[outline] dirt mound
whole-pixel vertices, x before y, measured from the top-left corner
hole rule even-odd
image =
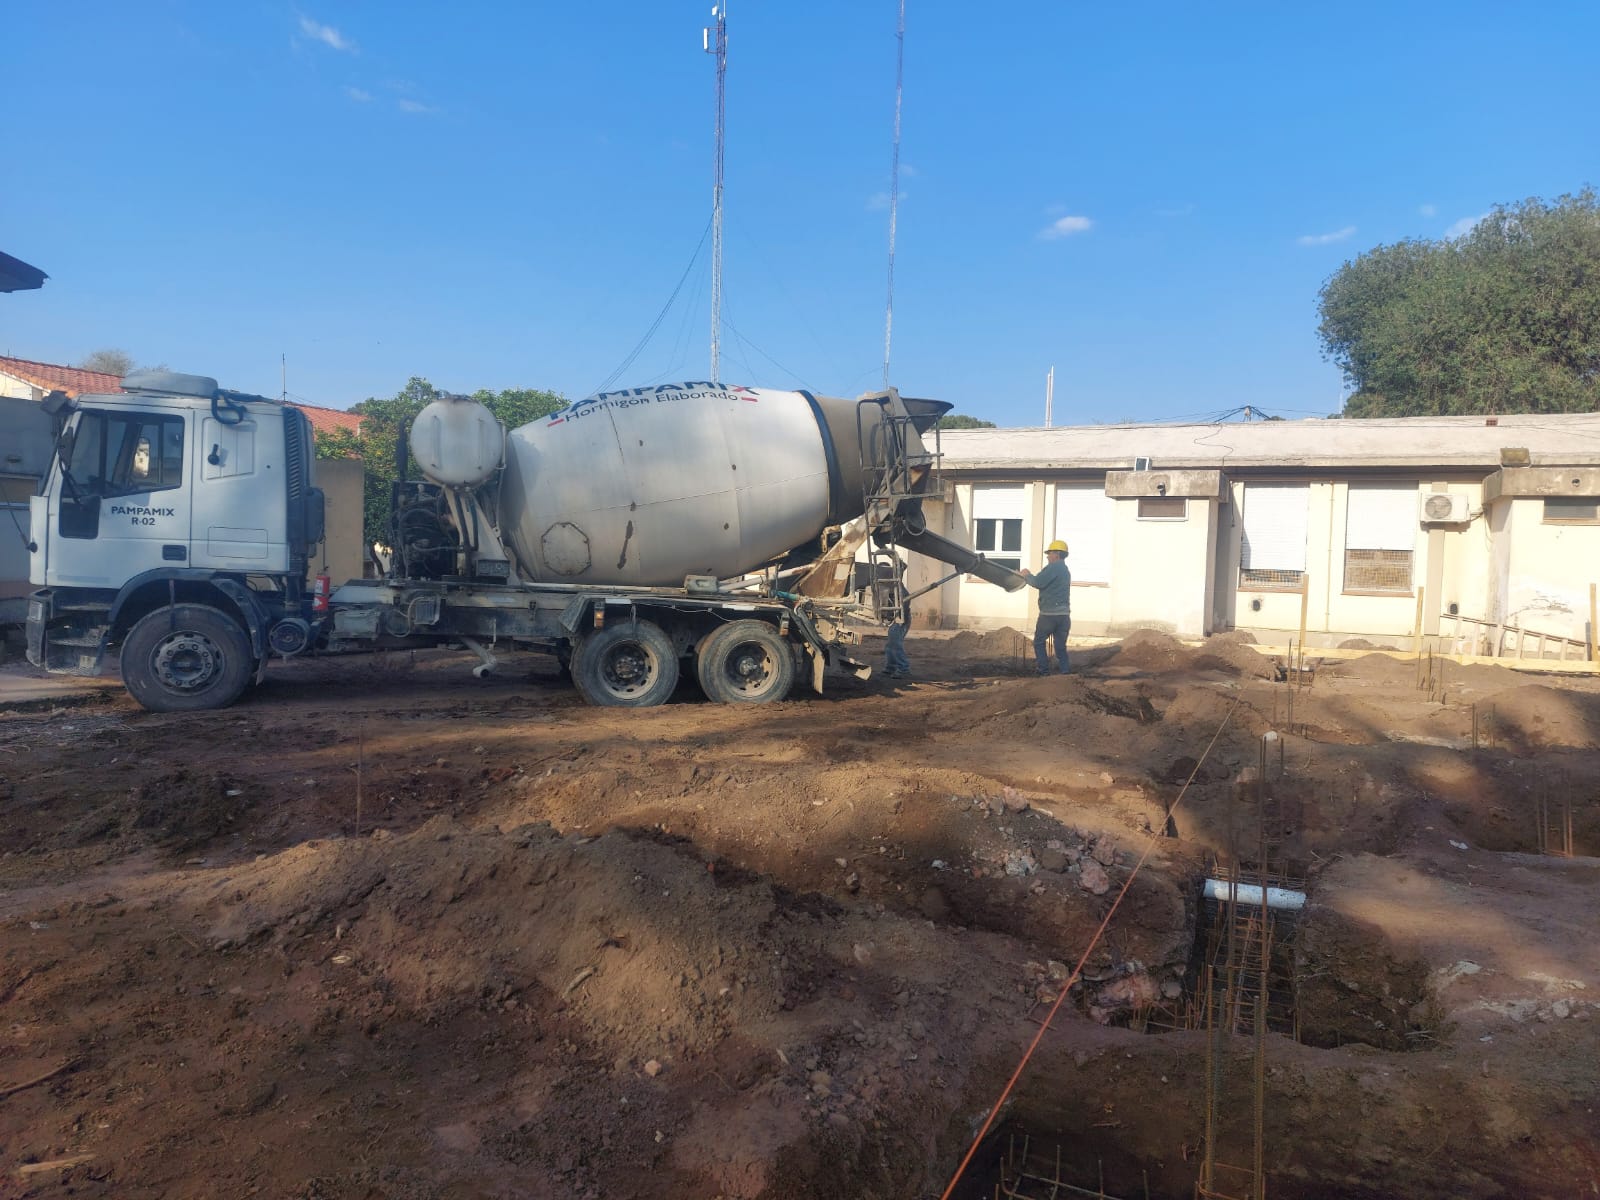
[[[1195,670],[1219,670],[1244,677],[1265,679],[1274,677],[1275,665],[1271,659],[1250,647],[1255,639],[1247,634],[1220,634],[1209,637],[1198,649],[1192,662]]]
[[[430,1020],[487,996],[498,1002],[532,993],[561,999],[592,1034],[634,1055],[662,1058],[706,1051],[732,1023],[764,1020],[803,997],[812,954],[784,944],[783,913],[768,885],[720,889],[702,862],[619,833],[596,838],[561,836],[545,823],[501,835],[472,833],[438,816],[405,838],[331,843],[297,849],[239,882],[216,911],[209,939],[229,946],[282,937],[324,923],[343,924],[340,945],[356,972],[381,974],[390,993]]]
[[[981,633],[969,630],[959,632],[949,639],[947,643],[949,653],[963,659],[991,661],[1013,660],[1032,657],[1032,642],[1029,636],[1013,628],[1006,627]]]
[[[1158,673],[1184,669],[1192,662],[1193,652],[1171,635],[1153,630],[1138,630],[1123,639],[1113,661],[1117,666],[1129,666]]]
[[[1496,743],[1521,753],[1557,748],[1593,749],[1600,744],[1600,697],[1566,690],[1542,684],[1527,684],[1495,693],[1477,701],[1480,720],[1487,717]]]
[[[1370,684],[1393,686],[1416,685],[1418,670],[1415,658],[1401,658],[1381,653],[1374,653],[1350,660],[1326,662],[1321,668],[1319,673],[1345,679],[1357,680]],[[1314,652],[1308,652],[1308,657],[1314,657]]]
[[[84,808],[62,803],[47,820],[33,821],[31,829],[21,825],[12,832],[33,840],[33,848],[63,849],[124,842],[126,850],[149,844],[175,854],[188,853],[246,825],[261,789],[223,774],[180,768],[134,784],[113,802]]]
[[[1274,672],[1273,661],[1250,648],[1255,639],[1247,633],[1230,632],[1209,637],[1197,648],[1191,648],[1170,635],[1154,630],[1138,630],[1120,642],[1113,661],[1116,666],[1129,666],[1158,674],[1213,670],[1232,675],[1256,678],[1271,678]]]

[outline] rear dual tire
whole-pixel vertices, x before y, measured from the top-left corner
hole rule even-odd
[[[702,641],[697,657],[697,675],[703,691],[714,702],[729,704],[755,704],[775,702],[787,696],[794,683],[796,668],[792,646],[770,624],[756,620],[739,620],[720,627]]]
[[[636,620],[607,626],[584,639],[572,656],[571,672],[576,687],[587,702],[598,706],[647,707],[665,703],[677,686],[679,678],[678,654],[671,640],[659,626],[646,620]]]
[[[680,680],[680,660],[672,638],[658,625],[648,620],[632,620],[607,626],[584,639],[572,652],[570,669],[576,687],[587,703],[610,707],[649,707],[667,702]],[[745,705],[775,702],[788,696],[798,673],[791,644],[772,626],[759,620],[739,620],[719,627],[701,641],[696,658],[696,675],[707,698],[718,703]]]

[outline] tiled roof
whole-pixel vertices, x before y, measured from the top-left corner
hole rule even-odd
[[[308,418],[316,435],[341,430],[356,434],[360,433],[361,416],[355,413],[305,404],[295,404]]]
[[[18,378],[31,385],[46,390],[61,390],[74,397],[86,393],[116,393],[122,391],[120,377],[112,374],[9,357],[0,356],[0,371]]]

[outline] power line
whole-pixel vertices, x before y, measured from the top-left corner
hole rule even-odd
[[[663,307],[639,342],[616,369],[597,387],[592,390],[590,394],[606,391],[631,366],[657,331],[677,298],[694,267],[712,227],[709,220],[690,261]]]

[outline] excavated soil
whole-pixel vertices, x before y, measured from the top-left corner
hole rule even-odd
[[[577,1197],[754,1200],[939,1197],[1085,948],[1085,969],[953,1194],[992,1196],[1001,1154],[1023,1140],[1067,1182],[1119,1196],[1191,1197],[1202,1157],[1208,1036],[1146,1024],[1149,1006],[1192,998],[1215,910],[1200,894],[1215,857],[1252,840],[1238,778],[1264,765],[1309,902],[1292,927],[1297,1037],[1273,1031],[1264,1044],[1264,1162],[1274,1198],[1600,1196],[1600,859],[1600,690],[1593,681],[1446,666],[1430,681],[1413,661],[1380,656],[1319,664],[1299,688],[1241,638],[1188,647],[1156,632],[1075,654],[1073,677],[1032,678],[1027,637],[1004,631],[911,637],[914,681],[838,682],[829,693],[747,710],[706,704],[690,689],[653,711],[590,709],[535,655],[482,682],[446,652],[284,663],[232,710],[194,715],[148,715],[114,689],[8,706],[0,679],[0,1197],[280,1197],[315,1200]],[[1211,1056],[1226,1097],[1214,1134],[1219,1158],[1249,1162],[1254,1041],[1237,1037]]]

